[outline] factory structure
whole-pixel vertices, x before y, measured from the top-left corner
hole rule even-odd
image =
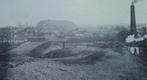
[[[146,41],[147,37],[147,31],[146,28],[147,30],[146,26],[147,27],[145,23],[142,27],[144,27],[145,31],[146,32],[142,34],[140,33],[139,32],[137,28],[136,22],[135,11],[135,1],[133,1],[130,7],[130,35],[128,35],[127,39],[126,37],[126,42],[128,46],[128,50],[133,54],[138,55],[145,55],[145,54],[147,47],[147,39]]]

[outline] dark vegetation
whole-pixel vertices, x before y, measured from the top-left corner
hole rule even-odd
[[[9,50],[18,46],[23,43],[17,43],[17,44],[12,41],[14,38],[14,31],[9,27],[3,27],[1,28],[0,29],[0,80],[5,80],[5,79],[7,75],[7,69],[11,66],[9,65],[10,59],[10,54],[6,52],[10,51]]]
[[[11,44],[7,43],[0,43],[0,54],[2,54],[10,49],[11,49]]]
[[[7,54],[4,54],[6,51],[10,49],[10,44],[6,41],[9,40],[11,37],[11,30],[7,28],[0,28],[0,80],[4,80],[5,79],[7,75],[7,70],[8,68],[9,56],[10,58],[9,54],[5,53]]]

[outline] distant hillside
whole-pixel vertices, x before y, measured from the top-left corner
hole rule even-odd
[[[77,25],[70,21],[62,20],[41,20],[43,21],[39,21],[36,27],[37,27],[37,29],[41,31],[46,31],[44,32],[48,31],[46,32],[51,31],[69,31],[73,30],[77,28]]]

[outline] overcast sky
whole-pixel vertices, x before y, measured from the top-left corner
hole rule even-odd
[[[19,24],[29,24],[34,25],[40,20],[52,19],[59,20],[69,20],[79,25],[100,25],[119,24],[129,24],[130,12],[130,5],[132,0],[0,0],[0,26],[14,25]],[[147,0],[142,0],[142,1],[136,4],[136,9],[137,23],[147,23]]]

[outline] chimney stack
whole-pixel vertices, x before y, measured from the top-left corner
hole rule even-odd
[[[130,20],[131,18],[130,25],[130,30],[132,36],[134,33],[135,37],[137,35],[136,26],[136,20],[135,11],[135,7],[134,3],[132,3],[130,9],[131,7],[131,16]]]

